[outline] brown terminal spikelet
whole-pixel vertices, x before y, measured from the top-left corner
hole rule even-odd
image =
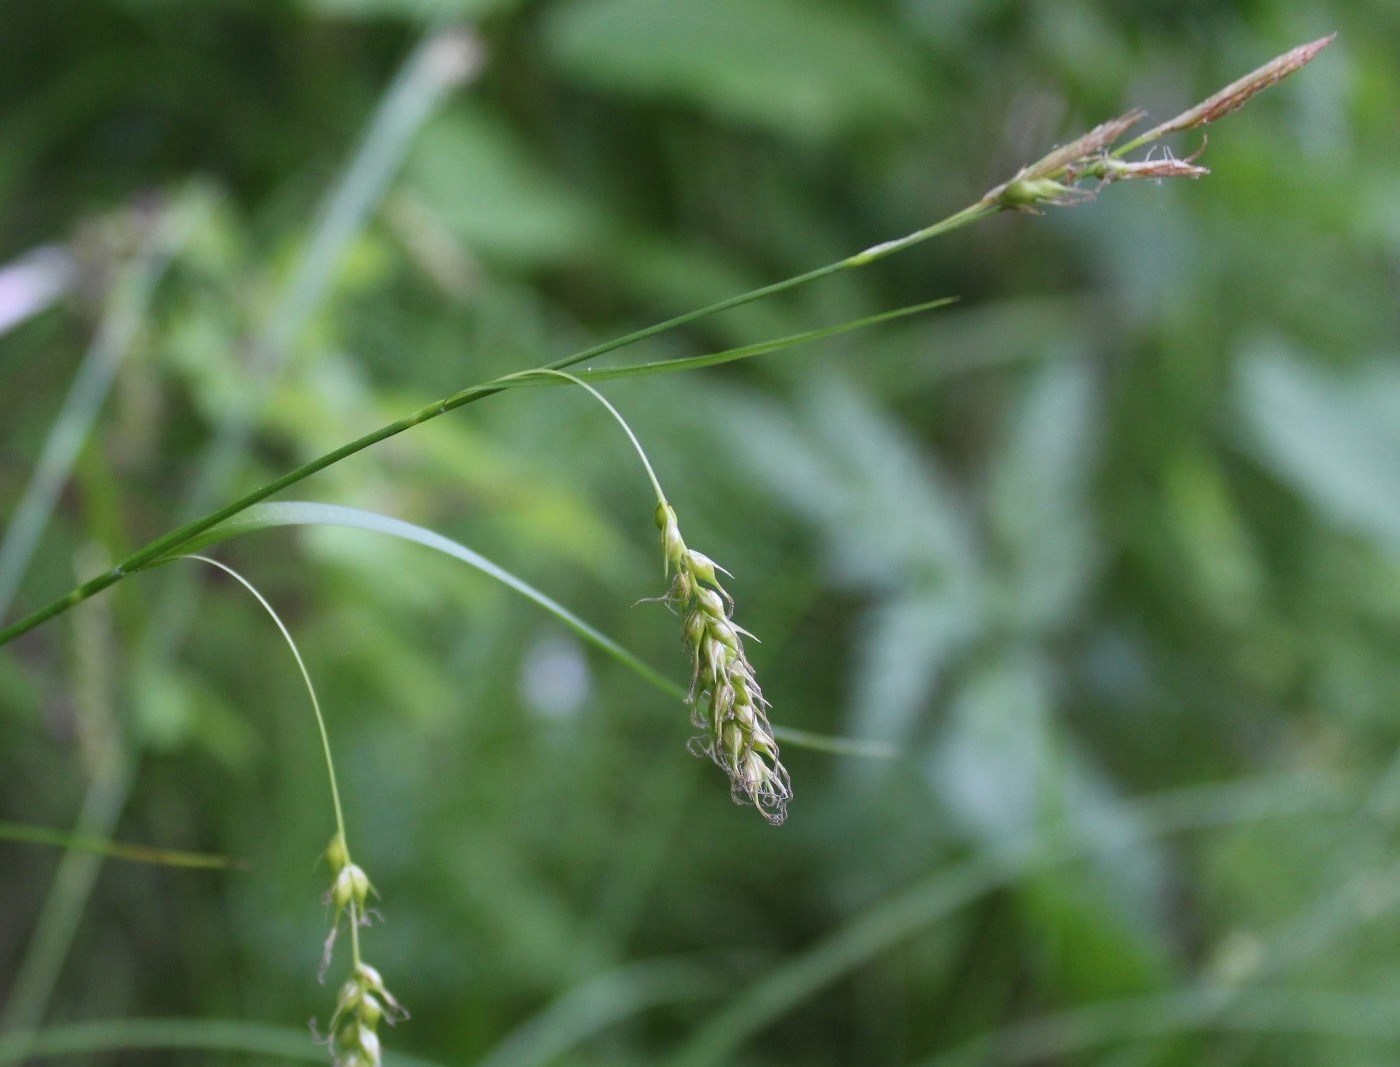
[[[1192,108],[1152,129],[1139,139],[1143,144],[1171,133],[1188,130],[1206,125],[1240,108],[1251,98],[1306,65],[1336,38],[1334,34],[1297,47],[1279,56],[1225,87]]]

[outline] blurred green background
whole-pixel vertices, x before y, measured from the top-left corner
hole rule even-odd
[[[7,622],[189,516],[442,394],[840,257],[957,211],[1055,143],[1138,103],[1161,120],[1292,45],[1341,31],[1314,65],[1211,129],[1204,181],[1117,186],[1079,208],[996,218],[863,270],[670,334],[611,363],[700,353],[953,294],[955,307],[744,365],[605,386],[650,451],[690,543],[726,565],[777,725],[894,744],[897,760],[842,758],[786,746],[797,797],[781,830],[729,802],[722,775],[686,754],[687,713],[500,585],[426,550],[352,530],[268,531],[218,548],[276,604],[301,644],[329,717],[354,849],[384,898],[365,950],[414,1018],[385,1035],[386,1063],[616,1065],[1368,1065],[1400,1059],[1400,476],[1400,63],[1400,8],[1378,3],[902,0],[317,0],[207,4],[171,0],[21,0],[0,6],[0,503]],[[315,980],[327,919],[318,856],[333,828],[314,725],[290,655],[254,601],[215,571],[184,565],[135,578],[0,651],[0,819],[238,857],[250,871],[212,873],[121,863],[0,841],[0,1048],[33,1026],[174,1017],[213,1049],[119,1050],[120,1030],[97,1031],[85,1063],[238,1064],[310,1047],[304,1020],[329,1016],[334,989]],[[577,390],[521,390],[450,415],[337,466],[291,494],[386,512],[457,538],[510,568],[677,680],[687,673],[677,619],[640,599],[663,592],[648,486],[617,427]],[[97,416],[69,445],[48,444],[73,383]],[[52,518],[30,478],[48,454]]]

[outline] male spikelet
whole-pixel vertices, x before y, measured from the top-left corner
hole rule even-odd
[[[782,762],[766,713],[767,705],[744,650],[742,635],[752,636],[731,621],[733,601],[718,580],[717,572],[729,573],[702,554],[687,547],[681,535],[675,510],[663,499],[656,512],[667,576],[675,575],[665,599],[682,615],[684,644],[692,659],[693,673],[688,701],[692,704],[692,724],[702,732],[690,741],[691,752],[711,758],[730,778],[732,796],[736,804],[752,803],[771,824],[782,824],[792,792],[790,778]]]
[[[1040,205],[1071,206],[1093,198],[1097,190],[1075,184],[1085,179],[1097,179],[1100,187],[1117,181],[1133,179],[1198,178],[1209,173],[1207,168],[1193,164],[1206,145],[1184,160],[1167,155],[1127,163],[1120,158],[1126,153],[1172,133],[1196,129],[1210,124],[1244,106],[1251,98],[1308,64],[1336,38],[1335,33],[1286,52],[1222,89],[1195,106],[1111,151],[1113,145],[1146,116],[1140,108],[1103,124],[1018,171],[1012,179],[987,191],[981,204],[1036,213]]]

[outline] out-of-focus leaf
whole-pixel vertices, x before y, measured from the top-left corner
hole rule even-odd
[[[916,114],[922,94],[893,39],[856,8],[814,0],[577,0],[556,6],[545,23],[545,40],[558,66],[584,83],[641,99],[679,101],[726,121],[761,126],[806,140],[822,140],[858,126],[904,120]]]
[[[186,671],[153,669],[137,679],[132,691],[138,694],[133,704],[133,725],[145,744],[158,751],[175,751],[187,745],[197,745],[229,768],[242,768],[263,749],[262,740],[239,710],[230,706],[219,691],[199,676]]]
[[[1004,657],[970,678],[953,703],[947,732],[933,755],[930,771],[936,790],[967,832],[991,849],[1022,848],[1034,840],[1036,830],[1064,807],[1064,781],[1050,719],[1052,711],[1042,664],[1024,655]]]
[[[1097,404],[1090,368],[1081,361],[1053,361],[1036,370],[1021,403],[1011,411],[1007,443],[991,478],[990,521],[1003,553],[1009,591],[1009,611],[1026,629],[1037,630],[1063,622],[1083,595],[1094,566],[1093,541],[1087,492],[1097,437]]]
[[[1207,453],[1180,454],[1172,458],[1165,470],[1165,494],[1171,506],[1169,512],[1186,565],[1186,576],[1199,593],[1201,605],[1214,619],[1226,625],[1241,626],[1253,618],[1260,607],[1265,577],[1260,559],[1219,466]]]
[[[353,658],[355,673],[383,693],[382,699],[408,722],[436,724],[460,710],[461,700],[459,689],[444,679],[432,649],[410,639],[396,628],[397,618],[382,611],[352,609],[339,612],[328,622],[330,639],[334,647]],[[369,587],[373,582],[367,580],[360,587]],[[401,562],[394,553],[393,562]],[[384,572],[370,572],[376,576]]]
[[[743,345],[958,291],[965,308],[815,347],[805,356],[609,383],[700,547],[731,567],[765,691],[782,721],[902,739],[880,782],[861,781],[852,761],[785,750],[798,789],[792,824],[777,835],[728,803],[708,767],[684,754],[686,708],[609,667],[597,670],[581,714],[548,722],[527,713],[519,682],[532,638],[583,643],[441,553],[343,528],[247,539],[225,547],[254,569],[303,645],[327,711],[352,840],[384,898],[363,950],[416,1017],[384,1037],[386,1063],[410,1045],[445,1063],[480,1063],[516,1027],[531,1057],[572,1066],[655,1064],[697,1037],[711,1064],[915,1063],[1006,1023],[1012,1040],[969,1056],[1284,1067],[1373,1063],[1378,1046],[1339,1027],[1304,1040],[1252,1031],[1247,988],[1208,1037],[1115,1030],[1116,1048],[1058,1043],[1078,998],[1151,984],[1167,937],[1193,976],[1339,989],[1385,986],[1394,972],[1387,822],[1355,811],[1352,791],[1395,747],[1400,568],[1352,530],[1296,520],[1334,481],[1308,489],[1261,445],[1279,489],[1237,478],[1220,446],[1224,410],[1240,337],[1266,323],[1321,367],[1393,348],[1400,76],[1384,5],[1255,0],[1246,20],[1210,3],[1029,5],[971,0],[343,0],[194,5],[185,0],[74,0],[0,6],[0,258],[61,241],[80,265],[73,299],[5,334],[0,358],[0,520],[15,497],[94,323],[92,298],[133,251],[104,221],[118,204],[144,211],[195,171],[228,187],[227,205],[163,285],[29,580],[31,596],[70,587],[75,550],[97,541],[112,559],[178,522],[191,457],[246,388],[249,345],[305,246],[308,207],[340,172],[417,19],[480,17],[489,50],[485,81],[449,104],[346,259],[260,414],[234,493],[468,383],[536,364],[896,237],[958,208],[1052,145],[1135,103],[1164,119],[1293,41],[1339,28],[1340,41],[1306,72],[1212,129],[1200,183],[1119,183],[1074,210],[992,220],[909,253],[648,341],[606,367]],[[134,1018],[176,1007],[186,1016],[327,1020],[335,994],[313,981],[326,921],[314,859],[331,827],[310,722],[258,612],[213,586],[173,679],[145,679],[145,651],[169,632],[142,574],[105,595],[124,683],[120,722],[146,752],[123,826],[255,860],[253,877],[158,879],[134,867],[103,875],[45,1017]],[[321,473],[306,491],[438,527],[531,579],[648,662],[684,679],[677,618],[633,602],[663,588],[642,476],[621,439],[578,390],[537,388],[433,421]],[[70,634],[91,604],[0,653],[0,807],[27,821],[64,826],[80,802]],[[1112,431],[1070,464],[1074,419],[1034,425],[1049,388],[1030,366],[1091,353],[1100,392],[1087,410]],[[0,856],[0,973],[11,974],[46,902],[49,855]],[[1340,789],[1322,809],[1296,780],[1259,792],[1208,789],[1123,807],[1119,797],[1282,765],[1322,766]],[[691,958],[728,993],[717,1017],[651,997],[665,980],[616,968],[656,953]],[[938,737],[979,755],[983,822],[936,802],[923,752]],[[1016,802],[1031,841],[1019,862],[992,844],[998,804]],[[1191,828],[1170,861],[1171,915],[1161,916],[1156,855],[1131,843]],[[66,1055],[138,1060],[133,1037],[108,1029]],[[205,1059],[272,1058],[271,1044],[215,1044],[200,1026]],[[1093,535],[1084,557],[1062,542],[1066,511]],[[1238,818],[1275,824],[1245,844],[1223,829]],[[252,734],[242,748],[213,736],[218,716]],[[326,1058],[302,1029],[279,1047]],[[1122,1019],[1122,998],[1092,1018]]]
[[[957,583],[955,591],[935,586],[885,600],[865,615],[853,686],[850,732],[859,737],[876,739],[901,746],[907,743],[921,714],[927,708],[945,669],[972,641],[986,622],[976,583]]]
[[[1164,951],[1155,934],[1161,925],[1140,921],[1121,885],[1117,892],[1100,877],[1101,870],[1086,872],[1081,868],[1047,870],[1024,883],[1018,900],[1036,939],[1035,963],[1043,981],[1071,1001],[1096,1000],[1130,991],[1146,991],[1163,986],[1167,973]]]
[[[1346,377],[1322,372],[1275,344],[1258,347],[1241,364],[1237,389],[1241,409],[1264,461],[1331,522],[1374,538],[1392,550],[1400,550],[1400,363],[1375,361]]]
[[[555,264],[577,255],[595,236],[599,222],[587,203],[565,188],[531,158],[509,127],[483,110],[463,105],[440,117],[425,130],[408,163],[406,179],[426,207],[437,216],[474,252],[529,267]]]
[[[539,992],[577,983],[586,975],[589,957],[597,958],[599,946],[590,942],[576,902],[568,899],[556,888],[536,876],[514,840],[498,836],[474,835],[471,848],[454,849],[446,862],[444,873],[462,925],[479,931],[484,943],[509,956],[510,963],[502,970],[502,980],[521,989]]]
[[[314,13],[326,16],[362,19],[389,18],[419,21],[434,18],[480,18],[490,14],[507,11],[519,6],[521,0],[303,0],[304,4]]]
[[[856,383],[842,376],[813,373],[803,396],[800,423],[765,405],[736,397],[722,412],[734,420],[735,432],[726,438],[778,496],[814,522],[824,535],[836,580],[855,588],[902,589],[911,575],[923,578],[976,568],[974,541],[957,498],[931,461],[894,421],[871,402]]]
[[[881,595],[862,628],[851,698],[851,733],[899,745],[908,741],[947,664],[975,638],[987,621],[978,558],[962,503],[939,471],[891,417],[882,412],[845,376],[814,377],[815,383],[805,394],[801,422],[748,400],[727,412],[744,430],[730,439],[742,443],[742,456],[774,490],[822,531],[836,581],[845,586]]]
[[[209,1019],[105,1019],[47,1026],[35,1032],[9,1035],[0,1040],[0,1065],[45,1060],[56,1057],[123,1056],[129,1050],[133,1055],[126,1062],[136,1062],[166,1053],[188,1052],[188,1056],[208,1063],[212,1054],[225,1054],[266,1062],[325,1062],[326,1054],[307,1037],[306,1027],[277,1027],[244,1022]],[[436,1062],[396,1051],[392,1060],[400,1067],[440,1067]]]
[[[1150,942],[1163,886],[1163,858],[1147,843],[1131,812],[1055,724],[1048,666],[1031,652],[1007,651],[972,676],[954,702],[947,733],[927,764],[932,784],[969,835],[988,851],[1016,855],[1048,839],[1081,844],[1093,857],[1090,874],[1067,879],[1048,874],[1042,884],[1025,888],[1027,902],[1051,941],[1112,918],[1113,927],[1136,935],[1115,945],[1098,938],[1083,948],[1098,954],[1093,961],[1057,952],[1054,966],[1081,993],[1092,992],[1094,969],[1108,968],[1114,976],[1100,991],[1146,983],[1155,970]],[[1097,914],[1107,904],[1112,916]]]
[[[656,1005],[708,997],[717,992],[715,979],[692,965],[668,961],[652,961],[606,972],[570,989],[544,1010],[518,1028],[479,1062],[478,1067],[538,1067],[559,1061],[558,1056],[605,1027]]]
[[[918,319],[905,326],[882,331],[878,359],[863,359],[862,380],[872,383],[877,394],[888,398],[921,397],[953,377],[1004,364],[1074,357],[1083,345],[1074,339],[1086,320],[1098,312],[1081,297],[1039,296],[961,303],[936,316]],[[1047,350],[1046,337],[1062,339],[1060,343]]]

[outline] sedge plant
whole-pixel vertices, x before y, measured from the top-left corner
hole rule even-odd
[[[783,822],[792,793],[764,696],[743,643],[748,634],[733,621],[733,600],[718,578],[724,569],[685,543],[675,506],[667,499],[639,441],[616,410],[590,382],[679,371],[756,356],[944,303],[939,301],[817,331],[699,357],[566,373],[568,369],[726,311],[865,266],[1005,211],[1032,213],[1084,204],[1118,181],[1199,178],[1210,172],[1198,162],[1206,143],[1183,159],[1157,147],[1141,158],[1128,157],[1172,134],[1199,130],[1238,109],[1255,95],[1312,61],[1332,40],[1331,35],[1286,52],[1175,117],[1125,141],[1146,116],[1137,108],[1098,126],[1027,165],[965,207],[932,224],[815,269],[702,307],[583,349],[540,366],[468,386],[344,444],[159,537],[71,591],[0,630],[0,646],[18,638],[134,574],[170,562],[223,537],[262,502],[361,451],[447,413],[517,387],[551,385],[580,385],[601,402],[623,427],[642,460],[656,498],[655,515],[669,587],[661,599],[681,616],[683,643],[690,660],[691,680],[687,696],[697,734],[690,747],[726,772],[735,801],[752,805],[771,823]],[[311,689],[329,773],[336,828],[326,855],[332,870],[332,930],[326,944],[327,961],[341,926],[348,930],[352,961],[325,1038],[337,1065],[356,1067],[380,1063],[378,1023],[404,1015],[377,972],[361,957],[359,930],[370,918],[371,881],[350,855],[335,780],[329,738]],[[229,571],[270,610],[266,602],[242,577]],[[296,654],[309,689],[309,674]]]

